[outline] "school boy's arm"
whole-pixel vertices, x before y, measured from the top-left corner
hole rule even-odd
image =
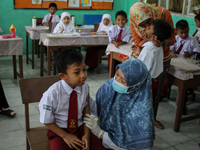
[[[71,149],[73,149],[73,148],[77,150],[79,150],[79,147],[78,149],[77,145],[81,147],[83,146],[83,143],[79,138],[72,134],[66,132],[62,129],[55,123],[54,122],[49,124],[43,124],[53,132],[62,138]]]
[[[125,33],[122,38],[121,41],[123,41],[119,44],[122,45],[120,44],[125,44],[129,42],[131,34],[131,32],[130,27],[125,26],[125,30],[122,32],[126,32]]]
[[[48,19],[47,21],[48,15],[49,14],[45,15],[42,21],[42,25],[43,25],[48,27],[49,26],[48,23]]]
[[[116,48],[119,48],[119,42],[118,42],[114,40],[110,42],[114,44]]]
[[[83,135],[82,140],[84,143],[84,149],[89,149],[89,148],[90,142],[89,144],[90,140],[90,130],[86,125],[84,122],[84,137]],[[88,105],[86,105],[84,110],[83,113],[83,117],[86,117],[86,114],[90,114],[90,110],[89,97],[89,93],[86,100],[87,104]]]

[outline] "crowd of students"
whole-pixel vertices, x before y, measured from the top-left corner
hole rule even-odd
[[[163,84],[165,76],[165,71],[163,66],[164,62],[168,62],[173,57],[182,56],[185,58],[195,58],[199,52],[200,34],[200,14],[195,15],[195,21],[197,28],[193,36],[189,35],[189,26],[186,20],[181,20],[176,23],[175,30],[171,15],[169,11],[162,7],[156,7],[146,3],[138,2],[131,7],[129,16],[130,20],[130,27],[125,25],[128,21],[126,12],[122,11],[118,11],[115,16],[115,25],[113,25],[110,14],[104,14],[98,28],[97,32],[103,32],[107,34],[110,42],[114,44],[117,49],[122,45],[128,43],[132,33],[134,44],[133,51],[138,54],[138,58],[131,58],[116,66],[116,72],[114,77],[105,82],[96,94],[96,100],[92,100],[89,95],[89,87],[85,83],[87,76],[86,64],[93,69],[88,70],[93,70],[96,66],[97,55],[93,47],[87,50],[86,59],[84,59],[81,53],[71,49],[61,51],[57,56],[56,63],[61,80],[52,85],[43,95],[39,105],[40,113],[40,122],[48,127],[47,134],[52,150],[81,149],[90,149],[94,150],[113,149],[118,150],[133,149],[137,150],[148,149],[152,148],[155,135],[154,126],[160,129],[164,129],[164,125],[156,119],[157,111],[162,93],[162,89],[168,90],[167,83]],[[63,33],[67,34],[76,32],[74,25],[70,20],[71,15],[67,12],[62,12],[60,20],[56,13],[57,7],[54,2],[49,5],[49,13],[43,19],[42,24],[48,26],[48,22],[59,22],[52,33]],[[90,115],[90,102],[94,103],[96,109],[94,115]],[[15,116],[10,109],[9,115]],[[110,61],[110,57],[108,55],[108,65]],[[0,114],[4,111],[2,108]],[[4,107],[8,108],[8,105]]]

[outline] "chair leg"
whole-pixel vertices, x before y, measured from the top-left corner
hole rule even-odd
[[[30,148],[28,140],[26,138],[26,149],[29,150],[30,150]]]

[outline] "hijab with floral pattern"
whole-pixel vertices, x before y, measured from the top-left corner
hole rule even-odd
[[[138,2],[134,4],[130,9],[129,17],[130,21],[130,28],[134,29],[137,34],[141,37],[140,33],[142,30],[142,28],[138,25],[141,23],[146,20],[150,18],[156,19],[160,19],[161,17],[161,13],[154,5],[146,3],[140,2]]]

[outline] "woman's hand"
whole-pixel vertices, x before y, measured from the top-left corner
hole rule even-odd
[[[101,138],[104,133],[104,132],[99,126],[97,123],[98,118],[96,116],[88,114],[87,113],[85,118],[84,116],[84,122],[88,128],[90,128],[92,133],[96,136],[96,137]]]
[[[72,149],[80,150],[78,149],[81,149],[76,146],[83,147],[84,143],[76,136],[72,134],[68,133],[67,133],[62,137],[66,144]]]
[[[134,52],[134,53],[139,55],[142,49],[142,48],[136,45],[132,45],[132,47],[131,47]]]

